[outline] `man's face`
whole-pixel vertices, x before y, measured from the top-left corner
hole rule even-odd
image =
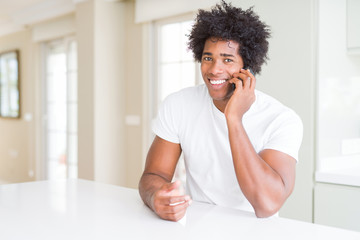
[[[210,96],[212,97],[215,104],[215,106],[217,102],[225,105],[233,93],[233,84],[228,82],[232,77],[233,74],[238,72],[242,69],[244,65],[242,57],[238,54],[239,46],[237,42],[231,40],[229,41],[223,40],[216,38],[210,38],[206,40],[202,56],[201,64],[201,68],[202,76],[204,81],[207,86]]]

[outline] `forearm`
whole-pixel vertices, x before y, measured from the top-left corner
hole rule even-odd
[[[279,174],[265,161],[257,154],[248,137],[242,124],[232,124],[228,122],[229,137],[233,160],[235,170],[238,182],[242,191],[254,208],[255,212],[258,217],[266,217],[272,215],[279,210],[286,198],[286,193],[284,184]]]
[[[152,173],[148,173],[144,172],[140,180],[139,185],[139,192],[141,197],[145,204],[153,210],[154,210],[154,206],[152,204],[152,200],[154,193],[162,187],[165,183],[169,183],[170,181],[166,179],[166,178],[156,174]]]

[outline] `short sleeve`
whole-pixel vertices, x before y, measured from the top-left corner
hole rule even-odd
[[[298,154],[301,144],[303,136],[303,125],[301,120],[299,116],[292,110],[288,110],[280,115],[272,121],[266,131],[268,136],[265,141],[263,149],[273,149],[284,153],[289,155],[294,158],[298,161]]]
[[[152,129],[154,133],[161,138],[170,142],[176,143],[180,143],[178,131],[179,131],[179,127],[181,111],[180,112],[181,101],[179,93],[168,95],[165,99],[160,106],[157,116],[154,122],[153,121]]]

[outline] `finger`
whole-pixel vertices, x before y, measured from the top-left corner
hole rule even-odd
[[[186,209],[182,211],[174,214],[173,214],[172,218],[173,216],[173,221],[178,221],[184,217],[186,213]]]
[[[164,219],[173,221],[177,221],[183,217],[184,216],[188,206],[192,203],[192,200],[191,200],[184,203],[176,205],[177,206],[167,206],[163,205],[159,208],[157,209],[156,214],[160,217]]]
[[[239,76],[237,73],[235,76],[234,74],[234,77],[229,80],[229,82],[235,84],[236,88],[238,89],[242,89],[243,85],[243,81]]]
[[[166,206],[164,207],[163,210],[164,213],[168,213],[173,214],[186,210],[190,205],[192,201],[191,200],[189,201],[185,201],[187,202],[180,203],[176,205],[170,206],[172,205]]]
[[[239,78],[237,79],[242,80],[246,79],[247,76],[248,75],[242,72],[235,72],[237,73],[233,73],[232,77],[235,78]]]
[[[244,88],[246,89],[250,89],[252,80],[251,77],[247,76],[243,82],[244,84]]]
[[[186,209],[185,209],[181,211],[176,213],[167,213],[161,216],[160,217],[166,220],[174,221],[178,221],[184,217],[186,213]]]
[[[182,183],[178,180],[176,180],[176,181],[169,184],[168,183],[168,187],[167,191],[170,191],[168,192],[175,190],[179,189],[179,188],[181,184]]]
[[[249,80],[250,85],[249,87],[250,89],[254,89],[256,84],[256,79],[255,77],[250,70],[251,69],[244,70],[246,69],[242,69],[241,72],[248,76],[250,81]]]
[[[248,69],[249,74],[251,78],[251,83],[250,88],[253,89],[255,88],[256,84],[256,79],[252,72],[251,73],[250,69]]]
[[[249,77],[247,74],[246,70],[240,70],[243,72],[238,72],[233,74],[233,76],[232,74],[233,78],[236,78],[240,80],[241,82],[242,80],[242,83],[244,86]]]
[[[162,196],[169,196],[173,195],[173,191],[178,190],[179,190],[180,184],[181,184],[180,181],[176,181],[172,183],[168,183],[164,184],[163,185],[159,191],[159,193],[158,194]]]
[[[157,198],[156,199],[154,203],[155,206],[158,211],[162,211],[159,209],[163,209],[169,206],[171,207],[179,205],[186,203],[192,202],[192,200],[190,196],[186,195],[182,196],[161,196]]]
[[[185,201],[189,201],[191,200],[190,196],[186,195],[184,196],[176,196],[169,198],[169,205],[176,205],[180,203],[187,202]]]
[[[244,81],[243,79],[244,84],[244,88],[248,89],[251,87],[252,77],[251,79],[252,75],[250,72],[250,71],[243,69],[241,69],[241,73],[244,74]]]
[[[228,79],[229,82],[237,85],[237,84],[241,84],[242,86],[242,79],[235,77],[233,79],[232,77],[229,81]]]

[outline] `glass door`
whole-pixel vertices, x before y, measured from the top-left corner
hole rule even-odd
[[[77,47],[74,39],[66,38],[44,43],[44,53],[45,58],[43,94],[44,96],[43,116],[44,122],[44,147],[45,171],[46,179],[77,178]]]

